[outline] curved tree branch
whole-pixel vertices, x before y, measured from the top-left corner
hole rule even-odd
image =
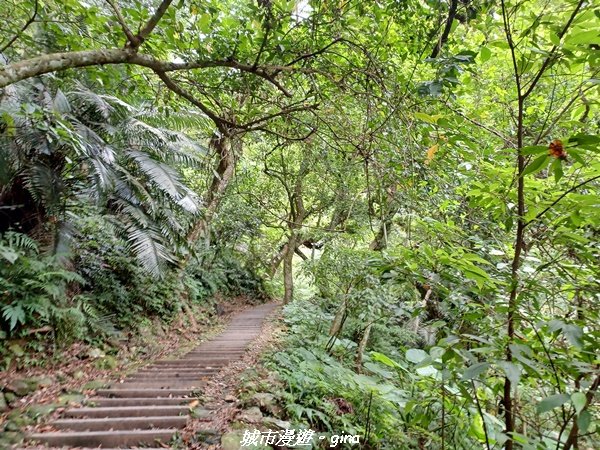
[[[123,31],[126,36],[128,41],[128,45],[137,45],[138,40],[137,39],[127,25],[119,7],[115,0],[105,0],[110,6],[114,12],[117,19]]]
[[[21,35],[35,20],[37,16],[38,10],[38,0],[35,0],[34,6],[34,10],[32,15],[20,30],[10,39],[8,43],[0,48],[0,53],[2,53],[12,45]]]
[[[163,0],[153,15],[142,29],[138,33],[136,36],[139,42],[137,47],[143,43],[152,32],[162,17],[163,17],[173,0]]]
[[[444,44],[446,43],[450,33],[452,25],[456,15],[457,11],[458,4],[458,0],[451,0],[447,19],[445,27],[438,41],[432,51],[430,58],[436,58],[441,50]]]

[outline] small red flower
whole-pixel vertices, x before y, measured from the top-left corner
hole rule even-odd
[[[555,139],[549,145],[549,149],[548,154],[553,157],[558,159],[565,160],[567,159],[567,155],[565,151],[561,140]]]

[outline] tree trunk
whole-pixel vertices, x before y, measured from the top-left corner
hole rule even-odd
[[[187,241],[191,246],[202,237],[208,240],[208,228],[211,220],[219,205],[223,195],[234,174],[237,157],[236,151],[240,144],[240,141],[235,141],[227,136],[222,136],[218,137],[215,135],[210,143],[217,151],[219,159],[209,190],[206,195],[204,215],[193,226],[187,236]],[[193,331],[197,331],[197,322],[193,315],[193,311],[189,304],[189,292],[184,287],[181,298],[182,304],[182,309],[181,313],[186,315]],[[192,256],[191,252],[183,259],[180,280],[182,284],[185,273],[185,268]]]
[[[330,338],[326,346],[326,351],[330,352],[335,342],[341,331],[346,318],[347,310],[347,301],[346,298],[338,309],[335,316],[329,331]]]
[[[370,250],[379,251],[386,249],[388,244],[388,239],[389,233],[392,227],[392,218],[391,216],[383,221],[380,226],[377,234],[374,239],[369,246]]]
[[[341,330],[342,325],[344,317],[346,314],[347,306],[345,300],[340,306],[337,311],[329,331],[329,336],[337,336]]]
[[[237,154],[241,146],[241,142],[228,136],[222,136],[218,137],[215,135],[210,143],[215,149],[220,157],[217,166],[214,171],[214,175],[208,192],[205,199],[205,208],[203,217],[197,221],[188,234],[187,239],[188,243],[194,243],[205,233],[211,220],[219,205],[224,193],[234,174],[238,156]]]
[[[356,372],[361,374],[362,370],[362,360],[364,352],[368,343],[372,326],[372,322],[369,323],[364,330],[363,334],[358,346],[355,361]]]
[[[283,300],[285,304],[290,303],[293,299],[293,259],[295,252],[296,241],[297,237],[296,232],[292,229],[292,234],[289,239],[283,261],[284,267],[283,266],[284,272],[283,276],[284,278],[284,298]]]

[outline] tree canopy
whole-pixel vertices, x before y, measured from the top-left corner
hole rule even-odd
[[[211,302],[217,292],[281,297],[287,305],[289,352],[276,356],[274,369],[289,383],[288,416],[318,428],[346,427],[366,436],[367,448],[450,448],[559,449],[592,448],[598,440],[600,253],[600,171],[599,146],[600,14],[594,1],[387,0],[383,1],[269,0],[0,0],[0,275],[2,340],[8,342],[45,325],[56,330],[56,340],[101,339],[136,322],[134,317],[156,315],[196,323],[194,306]],[[354,416],[336,416],[322,398],[344,398],[355,405]],[[165,280],[144,299],[144,288],[158,278]],[[2,353],[12,365],[15,360],[8,346]]]

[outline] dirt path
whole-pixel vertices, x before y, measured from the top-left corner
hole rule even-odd
[[[203,343],[179,359],[167,359],[156,361],[123,379],[113,383],[108,388],[96,390],[95,395],[87,398],[83,407],[66,409],[60,417],[29,436],[30,448],[36,448],[35,443],[60,448],[135,448],[139,446],[161,448],[168,448],[168,443],[178,431],[185,428],[190,418],[210,417],[213,413],[209,405],[202,405],[203,392],[209,381],[226,366],[241,360],[252,349],[254,341],[260,337],[261,328],[266,317],[277,308],[277,304],[271,303],[250,308],[234,315],[226,329],[212,340]]]

